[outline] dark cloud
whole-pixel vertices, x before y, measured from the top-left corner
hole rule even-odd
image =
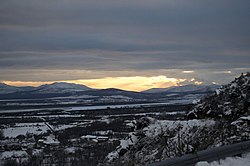
[[[250,9],[250,0],[219,0],[202,1],[192,0],[108,0],[103,1],[99,0],[42,0],[1,0],[0,5],[0,67],[1,73],[11,72],[11,77],[4,75],[2,79],[20,79],[19,75],[14,72],[20,70],[35,72],[45,69],[56,70],[119,71],[134,71],[135,75],[142,71],[161,74],[159,71],[172,69],[176,71],[183,70],[194,70],[198,72],[210,72],[208,80],[222,77],[213,72],[231,70],[237,74],[242,71],[249,70],[250,56]],[[33,75],[24,77],[29,80],[36,79]],[[81,79],[79,74],[73,77]],[[172,73],[161,73],[167,75]],[[245,70],[237,70],[240,68]]]

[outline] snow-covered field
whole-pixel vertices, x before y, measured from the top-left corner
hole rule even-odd
[[[5,137],[14,138],[18,136],[19,135],[25,135],[29,133],[35,134],[39,134],[44,133],[48,130],[50,129],[43,123],[19,123],[12,127],[10,127],[3,129],[3,132]]]
[[[250,166],[250,153],[246,153],[248,154],[243,154],[242,157],[227,157],[226,159],[222,159],[218,161],[216,161],[209,163],[205,161],[198,162],[195,166]]]
[[[37,135],[48,132],[46,131],[51,129],[44,123],[17,123],[16,125],[11,127],[5,128],[4,127],[3,132],[5,137],[14,138],[18,136],[19,135],[25,135],[29,133]],[[68,128],[73,127],[76,125],[69,124],[67,125],[62,125],[52,126],[56,132],[57,131],[62,130]]]

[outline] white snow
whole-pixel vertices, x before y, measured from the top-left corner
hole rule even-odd
[[[64,149],[65,152],[69,154],[70,153],[76,153],[74,152],[80,148],[78,147],[68,147]]]
[[[44,151],[41,149],[33,149],[32,151],[32,155],[37,156],[38,156]]]
[[[193,100],[192,104],[198,104],[200,101],[200,99],[195,99],[197,100]]]
[[[58,145],[61,143],[53,136],[55,135],[49,135],[48,137],[47,135],[45,142],[44,140],[44,144],[53,145]]]
[[[103,122],[104,122],[108,124],[112,121],[109,119],[109,116],[102,116],[101,120],[98,121]]]
[[[225,159],[222,159],[218,161],[216,161],[209,163],[205,161],[198,162],[195,166],[250,166],[250,153],[246,153],[248,154],[243,154],[242,157],[229,157]]]
[[[221,92],[221,89],[216,89],[216,93],[218,96]]]
[[[5,137],[14,138],[18,136],[19,135],[25,135],[29,133],[37,135],[48,132],[46,131],[49,130],[50,130],[46,124],[44,123],[16,123],[15,126],[9,127],[7,127],[3,129],[4,135]],[[67,128],[73,127],[76,125],[67,124],[69,125],[64,125],[50,126],[56,131],[63,130]]]
[[[136,143],[137,143],[138,139],[134,132],[131,132],[126,139],[120,140],[120,145],[116,148],[117,149],[109,153],[106,157],[108,162],[114,161],[113,160],[118,158],[119,156],[120,151],[123,149],[127,150],[128,148]]]
[[[107,130],[105,131],[97,131],[93,132],[93,134],[98,135],[106,135],[113,134],[113,131],[111,130]]]
[[[246,120],[250,121],[250,115],[245,117],[239,117],[241,118],[239,119]]]
[[[17,158],[23,158],[28,156],[27,152],[25,151],[20,151],[22,150],[18,151],[7,151],[0,153],[0,159],[11,158],[15,157],[15,158],[19,157]]]
[[[195,126],[208,126],[206,127],[212,126],[216,123],[215,122],[214,120],[199,120],[193,119],[195,120],[184,121],[180,121],[162,120],[157,120],[155,123],[151,124],[147,127],[143,129],[148,137],[152,137],[156,136],[165,131],[173,129],[180,127],[181,133],[184,133],[190,131],[187,129],[190,129]]]
[[[10,127],[3,129],[4,135],[6,137],[14,138],[18,136],[19,135],[26,135],[27,133],[38,134],[39,134],[43,133],[48,132],[46,131],[50,129],[43,123],[17,123],[14,127]]]
[[[96,139],[97,137],[98,136],[91,135],[87,135],[85,136],[81,136],[81,139]]]

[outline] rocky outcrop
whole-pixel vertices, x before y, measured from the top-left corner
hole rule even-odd
[[[202,100],[195,107],[188,115],[188,118],[199,118],[197,119],[206,118],[221,118],[231,120],[235,120],[241,117],[242,116],[246,116],[250,114],[250,73],[246,73],[237,78],[229,84],[224,86],[217,90],[215,95],[209,96]]]

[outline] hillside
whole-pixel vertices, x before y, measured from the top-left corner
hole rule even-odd
[[[211,148],[248,140],[250,139],[250,115],[250,108],[249,106],[250,98],[249,94],[250,90],[250,73],[246,73],[237,78],[229,84],[222,87],[221,89],[217,90],[217,94],[209,96],[202,100],[187,114],[187,118],[184,120],[173,121],[169,120],[159,120],[148,117],[143,118],[133,122],[135,129],[126,139],[122,140],[120,144],[115,151],[111,152],[107,157],[104,165],[144,165],[160,161],[190,153]]]
[[[250,73],[246,73],[237,78],[229,84],[224,86],[216,91],[216,95],[209,96],[201,101],[188,115],[191,118],[226,118],[232,120],[234,120],[244,115],[249,115],[250,107]]]
[[[216,84],[210,85],[202,85],[188,84],[190,85],[176,86],[175,86],[167,88],[153,88],[142,92],[145,93],[192,93],[197,92],[201,93],[212,92],[216,90],[216,89],[220,87],[220,85],[214,85]]]
[[[38,93],[64,93],[75,92],[79,92],[89,90],[91,90],[92,89],[84,85],[70,83],[58,82],[57,82],[55,83],[42,85],[36,88],[35,91]]]
[[[0,94],[8,94],[18,92],[29,91],[34,89],[34,87],[27,86],[23,87],[17,87],[8,85],[4,83],[0,83]]]

